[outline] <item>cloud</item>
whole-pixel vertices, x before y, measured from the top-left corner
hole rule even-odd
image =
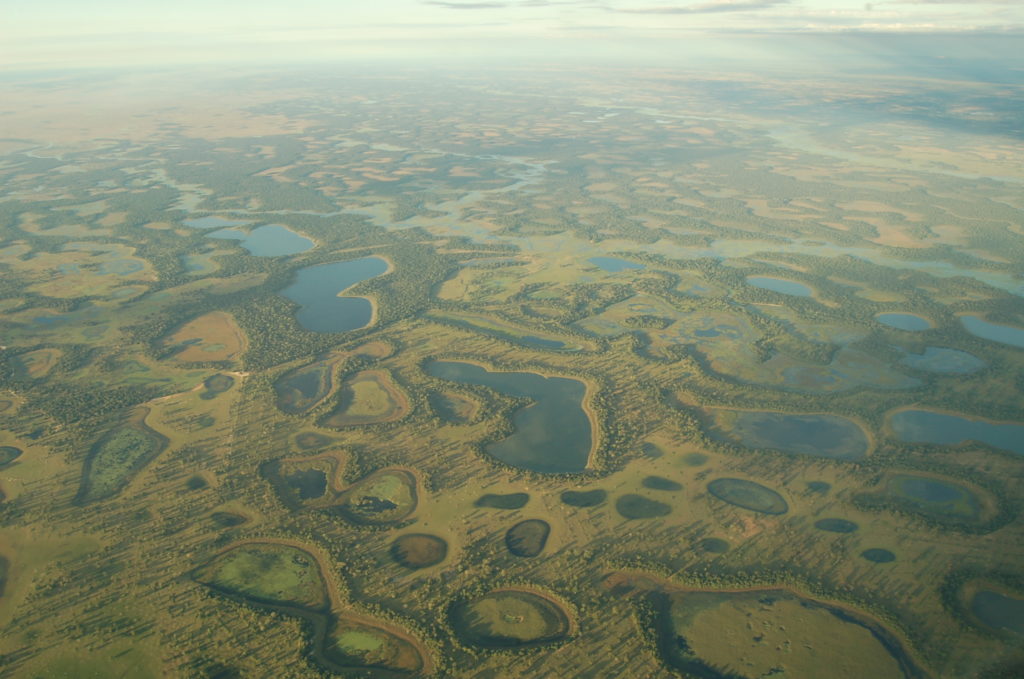
[[[510,3],[504,2],[448,2],[441,0],[426,0],[425,4],[437,6],[448,9],[466,10],[489,9],[498,9],[508,7]]]
[[[462,2],[441,0],[424,0],[424,4],[440,7],[447,9],[466,10],[489,9],[501,9],[513,7],[532,8],[552,7],[570,5],[592,4],[592,0],[521,0],[514,2],[497,0],[489,1]]]
[[[927,5],[1006,5],[1020,5],[1022,0],[890,0],[884,4],[904,4]]]
[[[788,4],[791,0],[712,0],[714,1],[682,6],[663,6],[629,9],[610,9],[614,12],[636,14],[670,14],[674,15],[687,14],[705,14],[761,10],[784,4]]]

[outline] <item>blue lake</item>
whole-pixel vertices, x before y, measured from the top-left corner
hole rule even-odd
[[[975,372],[987,366],[984,361],[969,353],[953,349],[936,347],[927,347],[922,354],[908,353],[900,362],[915,369],[938,373],[955,374],[967,374]]]
[[[921,331],[929,329],[933,327],[931,322],[925,318],[914,314],[904,313],[880,313],[875,318],[880,322],[891,327],[907,331]]]
[[[1013,326],[991,323],[978,316],[965,315],[960,317],[961,322],[970,333],[981,338],[1006,344],[1024,349],[1024,328]]]
[[[345,332],[365,327],[372,321],[373,307],[368,299],[357,297],[338,297],[339,293],[362,281],[381,275],[387,271],[389,263],[378,257],[371,256],[359,259],[312,266],[301,269],[296,273],[296,281],[279,293],[301,305],[295,318],[304,329],[316,332]]]
[[[236,229],[223,229],[207,234],[210,238],[237,240],[241,241],[240,245],[253,255],[266,257],[290,255],[304,252],[314,247],[313,241],[283,226],[274,224],[261,226],[247,233]]]
[[[764,276],[750,276],[746,278],[747,283],[755,287],[793,296],[808,297],[812,296],[813,292],[808,286],[798,282],[779,278]]]
[[[588,258],[588,262],[597,266],[604,271],[613,272],[618,272],[626,270],[642,269],[646,267],[642,264],[633,262],[619,258],[602,256]]]
[[[429,375],[466,384],[486,386],[508,396],[531,399],[532,403],[515,411],[512,416],[513,434],[503,439],[489,444],[484,448],[488,454],[509,465],[541,473],[577,473],[586,470],[592,443],[591,423],[582,406],[586,390],[584,383],[575,379],[559,377],[547,377],[533,372],[512,372],[490,371],[479,365],[457,361],[433,361],[424,367]]]
[[[978,441],[1019,454],[1024,455],[1024,424],[1012,423],[997,423],[961,416],[925,410],[902,410],[890,416],[889,423],[893,430],[900,439],[907,442],[953,445],[972,440]]]

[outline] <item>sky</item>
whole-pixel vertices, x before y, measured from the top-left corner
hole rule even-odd
[[[738,50],[747,58],[756,58],[768,38],[795,34],[842,39],[858,35],[972,35],[997,33],[1018,41],[1024,53],[1024,0],[695,0],[73,0],[0,0],[0,70],[18,70],[88,66],[266,60],[271,61],[429,57],[476,58],[522,56],[656,57],[659,50],[728,52]]]

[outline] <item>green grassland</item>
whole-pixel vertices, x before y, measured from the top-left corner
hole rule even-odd
[[[1005,158],[1016,149],[1004,136],[937,129],[901,114],[879,126],[820,127],[832,110],[821,102],[874,91],[862,80],[769,83],[788,104],[775,109],[739,78],[725,99],[708,83],[678,88],[660,72],[597,78],[552,73],[511,74],[501,88],[461,79],[449,99],[415,78],[300,81],[288,97],[273,95],[274,75],[261,85],[231,85],[232,114],[105,141],[44,125],[53,153],[4,155],[0,209],[0,492],[0,675],[23,676],[482,676],[760,676],[779,667],[797,676],[858,676],[982,677],[1024,661],[1018,637],[982,625],[969,607],[978,590],[1019,598],[1024,568],[1021,456],[974,440],[951,446],[904,442],[886,424],[890,412],[909,407],[1024,423],[1024,350],[971,335],[959,318],[965,312],[1024,328],[1024,242],[1016,184],[972,176],[1023,177]],[[502,463],[486,451],[513,433],[515,415],[536,406],[529,398],[431,376],[425,367],[440,359],[581,381],[594,445],[586,467],[574,473],[540,473]],[[372,256],[385,257],[393,269],[344,291],[375,303],[371,324],[348,333],[313,332],[296,320],[297,305],[280,295],[301,268]],[[184,222],[203,217],[285,225],[317,242],[303,254],[255,257]],[[857,440],[779,443],[772,427],[822,416],[847,423],[822,430],[831,437],[859,431]],[[966,352],[983,366],[962,374],[904,362],[932,347]],[[803,298],[748,285],[748,276],[782,277],[814,290]],[[883,312],[920,314],[932,327],[912,333],[876,321]],[[619,257],[641,267],[608,272],[588,260]],[[59,104],[62,88],[20,95]],[[144,110],[139,129],[176,112]],[[893,97],[932,96],[895,82]]]

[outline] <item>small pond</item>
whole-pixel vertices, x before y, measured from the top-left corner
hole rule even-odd
[[[373,306],[369,300],[359,297],[338,297],[339,293],[362,281],[381,275],[387,271],[389,263],[378,257],[372,256],[359,259],[318,265],[299,269],[294,282],[280,293],[302,306],[296,314],[296,319],[304,329],[316,332],[345,332],[365,327],[371,322],[373,315]]]

